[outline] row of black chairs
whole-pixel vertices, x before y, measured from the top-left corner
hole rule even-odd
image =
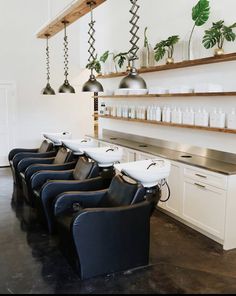
[[[37,209],[38,219],[48,230],[52,234],[56,233],[60,239],[60,244],[64,253],[71,264],[79,272],[81,279],[87,279],[95,276],[108,274],[148,265],[149,259],[150,219],[154,204],[145,199],[146,190],[142,185],[123,176],[115,174],[113,167],[102,172],[97,163],[85,156],[77,157],[70,151],[64,147],[56,148],[45,140],[39,149],[14,149],[9,154],[9,160],[15,185],[22,194],[22,199],[31,207]]]

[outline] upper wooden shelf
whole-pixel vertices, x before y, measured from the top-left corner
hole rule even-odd
[[[113,98],[153,98],[167,98],[178,97],[176,98],[183,97],[213,97],[232,96],[236,96],[236,92],[206,92],[204,93],[182,93],[164,94],[156,94],[138,95],[105,95],[97,96],[96,98],[110,99]]]
[[[203,65],[218,63],[227,62],[236,60],[236,53],[229,53],[231,54],[226,54],[221,56],[204,58],[174,63],[174,64],[163,65],[147,68],[143,68],[139,69],[139,73],[143,74],[147,73],[163,71],[168,70],[184,68],[196,66]],[[113,78],[125,76],[128,74],[125,72],[119,72],[117,73],[113,73],[106,75],[98,75],[98,78],[101,79]]]
[[[60,14],[53,20],[42,29],[40,31],[37,35],[37,38],[46,39],[46,35],[50,35],[50,37],[54,36],[55,35],[64,29],[64,24],[61,22],[66,21],[70,23],[68,25],[73,23],[79,19],[83,16],[90,12],[90,8],[87,4],[88,0],[78,0],[68,8],[65,10]],[[107,0],[96,0],[96,5],[95,3],[94,8],[98,7],[100,5],[106,1]]]

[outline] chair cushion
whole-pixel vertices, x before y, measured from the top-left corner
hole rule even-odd
[[[69,156],[70,152],[68,152],[66,148],[60,148],[53,162],[53,164],[60,165],[60,164],[64,164],[67,160],[68,156]]]
[[[107,193],[104,197],[99,206],[100,207],[114,207],[127,206],[132,204],[141,189],[142,193],[144,193],[142,186],[140,184],[136,183],[128,183],[130,182],[124,180],[121,176],[117,175],[115,178],[114,177]],[[144,194],[143,194],[142,195],[142,198],[144,198]]]
[[[52,143],[47,142],[49,141],[44,140],[41,145],[39,149],[38,148],[38,153],[43,153],[47,152],[51,150],[53,146]]]
[[[73,176],[75,180],[81,180],[81,181],[85,180],[89,177],[94,165],[94,162],[89,162],[86,158],[82,157],[81,157],[77,163],[77,164],[73,173]]]

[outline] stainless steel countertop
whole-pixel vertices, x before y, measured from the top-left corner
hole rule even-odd
[[[152,145],[125,139],[117,137],[115,138],[107,136],[100,137],[88,136],[96,140],[109,143],[111,144],[118,145],[141,152],[169,159],[170,160],[208,170],[226,175],[236,175],[236,164],[229,163],[209,158],[183,152],[162,147],[154,146]],[[182,157],[186,156],[187,158]]]

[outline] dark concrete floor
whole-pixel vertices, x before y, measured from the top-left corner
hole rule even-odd
[[[51,237],[37,224],[30,222],[30,210],[26,207],[11,207],[12,187],[12,180],[9,169],[0,169],[0,293],[15,294],[85,294],[89,293],[100,294],[158,294],[215,293],[219,294],[226,293],[236,294],[236,251],[224,252],[221,246],[205,237],[159,212],[152,218],[150,266],[140,269],[119,274],[96,278],[82,282],[73,271],[58,249],[56,237]]]

